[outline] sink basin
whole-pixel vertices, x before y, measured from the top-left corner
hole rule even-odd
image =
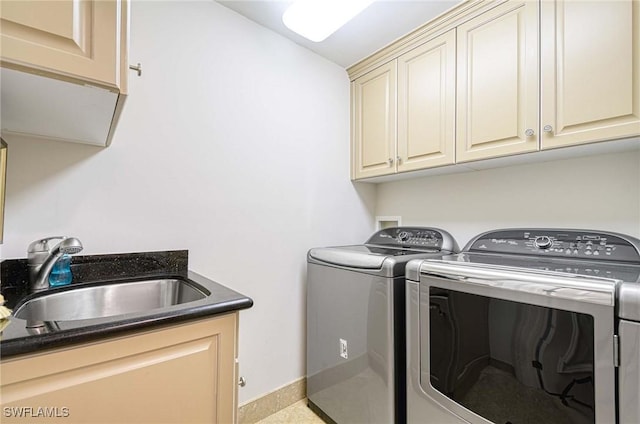
[[[205,299],[209,293],[195,284],[181,279],[169,278],[141,281],[113,283],[96,286],[77,288],[38,296],[29,300],[17,308],[13,315],[17,318],[36,321],[61,321],[80,320],[98,318],[148,311]]]

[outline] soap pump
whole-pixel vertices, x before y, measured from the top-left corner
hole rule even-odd
[[[71,264],[71,257],[67,254],[63,254],[56,262],[53,267],[49,276],[49,283],[50,287],[55,287],[67,285],[71,283],[73,277],[70,266]]]

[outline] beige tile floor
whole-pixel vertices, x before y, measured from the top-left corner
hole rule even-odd
[[[273,414],[257,422],[256,424],[325,424],[312,410],[308,408],[306,398],[293,404],[288,407]]]

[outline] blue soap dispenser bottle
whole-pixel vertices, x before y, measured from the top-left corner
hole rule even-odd
[[[71,257],[67,254],[63,254],[57,261],[54,265],[49,276],[49,283],[51,287],[57,287],[67,285],[71,283],[73,277],[70,266],[71,264]]]

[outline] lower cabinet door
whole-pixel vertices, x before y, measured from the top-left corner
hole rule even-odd
[[[131,336],[3,361],[0,365],[2,376],[2,423],[24,423],[46,418],[55,422],[82,423],[231,423],[236,421],[235,369],[237,313]]]

